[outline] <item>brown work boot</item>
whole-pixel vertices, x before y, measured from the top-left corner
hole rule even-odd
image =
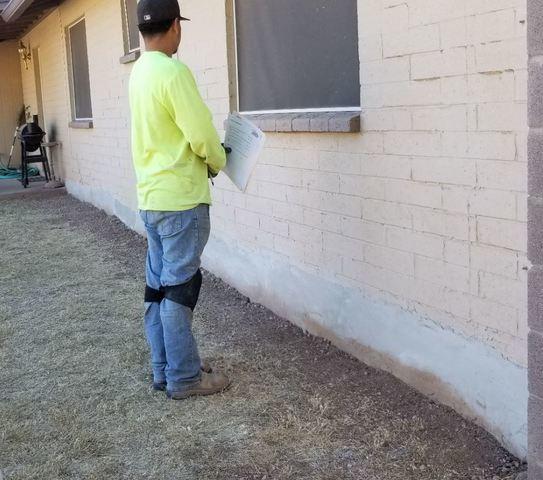
[[[202,372],[208,373],[212,373],[212,368],[208,360],[202,360],[201,363],[201,368]]]
[[[167,387],[167,382],[165,381],[163,382],[153,382],[152,386],[153,390],[158,391],[166,391]],[[207,373],[212,373],[213,370],[208,360],[202,360],[201,365],[201,371]]]
[[[185,399],[191,396],[204,396],[222,392],[228,388],[230,384],[229,378],[224,373],[208,373],[202,372],[200,381],[196,384],[192,385],[181,391],[171,392],[167,390],[167,397],[176,400],[180,400]]]

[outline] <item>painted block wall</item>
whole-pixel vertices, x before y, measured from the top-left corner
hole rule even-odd
[[[19,45],[14,41],[0,42],[0,57],[1,61],[0,78],[0,155],[6,163],[12,145],[13,137],[19,114],[23,104],[23,98],[20,61],[17,49]],[[20,163],[20,149],[16,148],[11,164],[11,166],[18,166]]]
[[[526,454],[526,267],[526,132],[526,9],[523,1],[370,1],[359,2],[362,134],[268,134],[268,143],[246,195],[236,191],[226,179],[218,180],[213,211],[214,240],[207,252],[208,266],[250,296],[316,334],[323,335],[364,360],[385,369],[479,421],[519,455]],[[209,32],[228,36],[229,23],[222,18],[222,1],[206,9],[197,1],[183,3],[193,22],[187,26],[182,56],[196,71],[202,91],[220,124],[229,110],[228,63],[223,41],[209,41]]]
[[[526,180],[526,7],[521,0],[359,0],[362,130],[361,134],[269,133],[266,147],[246,194],[240,193],[222,176],[214,187],[213,237],[206,251],[205,266],[254,299],[314,333],[326,337],[363,360],[387,370],[484,425],[511,450],[522,456],[526,455]],[[61,173],[72,193],[120,217],[130,227],[141,230],[136,213],[135,180],[130,160],[127,81],[132,66],[118,64],[123,51],[120,2],[67,0],[23,38],[40,49],[46,127],[55,123],[63,145],[60,154]],[[219,130],[231,107],[231,95],[227,40],[230,33],[229,4],[219,0],[186,0],[181,6],[192,21],[184,24],[182,49],[179,55],[194,71],[202,93],[212,111]],[[64,28],[84,14],[86,18],[94,121],[93,130],[69,129],[70,107]],[[36,105],[32,70],[23,72],[24,101]]]
[[[127,86],[131,65],[120,65],[119,58],[124,54],[121,9],[121,2],[78,0],[64,2],[23,37],[24,43],[40,49],[40,62],[45,130],[49,132],[54,125],[62,145],[56,153],[56,171],[66,182],[69,189],[80,197],[121,218],[133,228],[137,220],[137,205],[135,189],[135,179],[130,156],[129,113]],[[65,33],[66,27],[85,16],[94,128],[90,129],[75,129],[68,126],[71,119],[71,109]],[[27,71],[23,71],[23,86],[25,101],[33,107],[33,113],[37,113],[34,73],[32,67]]]

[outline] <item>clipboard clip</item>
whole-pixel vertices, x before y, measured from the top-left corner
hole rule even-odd
[[[223,142],[222,145],[227,155],[228,154],[232,152],[232,148],[225,146]]]

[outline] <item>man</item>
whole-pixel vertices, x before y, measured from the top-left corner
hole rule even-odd
[[[132,150],[137,179],[138,198],[140,214],[146,228],[148,239],[145,303],[145,331],[150,348],[154,390],[165,390],[170,399],[183,399],[193,395],[208,395],[225,390],[230,382],[224,374],[214,373],[202,366],[197,346],[191,330],[193,314],[201,286],[200,258],[208,239],[210,230],[209,209],[211,198],[207,174],[216,175],[226,162],[225,152],[212,122],[212,116],[202,100],[191,72],[184,64],[171,58],[177,51],[181,38],[181,15],[177,0],[140,0],[137,7],[139,29],[144,39],[146,50],[134,66],[130,79],[129,94],[132,117]]]

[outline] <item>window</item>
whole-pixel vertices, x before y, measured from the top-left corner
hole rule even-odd
[[[72,115],[74,120],[92,120],[92,112],[89,73],[88,55],[87,48],[85,20],[81,19],[67,29],[68,50],[70,70],[70,84],[72,96]]]
[[[357,11],[357,0],[235,0],[235,18],[239,111],[247,113],[268,113],[290,111],[351,111],[360,109],[360,92]]]
[[[137,0],[121,0],[123,19],[123,25],[125,44],[125,55],[139,50],[140,46],[140,41],[137,17]]]

